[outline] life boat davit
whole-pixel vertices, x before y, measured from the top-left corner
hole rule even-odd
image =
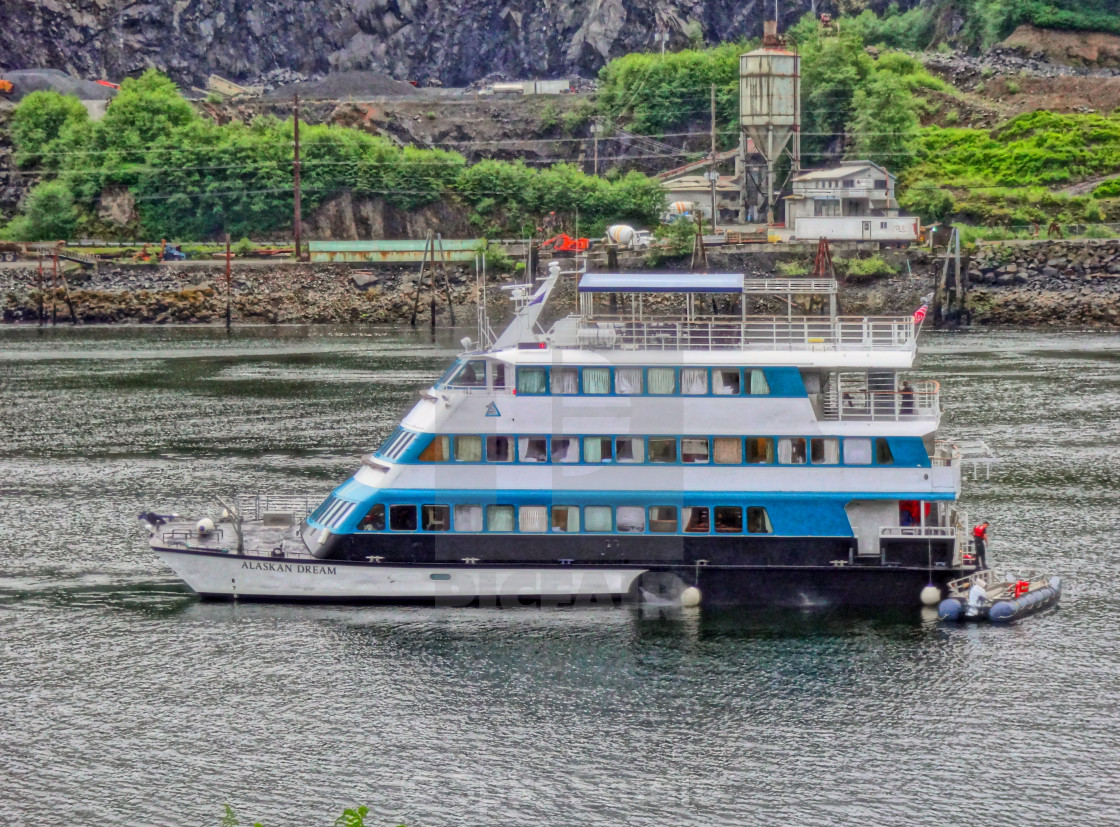
[[[1047,579],[1034,573],[1012,578],[1000,578],[988,569],[948,584],[949,596],[940,602],[938,609],[938,618],[947,621],[978,621],[1007,622],[1058,604],[1061,592],[1061,578],[1054,576]]]

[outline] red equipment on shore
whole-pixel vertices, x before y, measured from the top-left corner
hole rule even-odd
[[[587,238],[574,238],[564,233],[561,233],[542,242],[540,249],[545,251],[550,250],[554,252],[583,252],[589,249],[591,241]]]

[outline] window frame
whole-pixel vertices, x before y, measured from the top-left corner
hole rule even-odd
[[[414,503],[394,503],[388,505],[388,524],[390,532],[406,533],[410,532],[414,533],[419,530],[419,515],[417,507]],[[412,510],[412,528],[398,528],[394,527],[394,510],[408,508]]]
[[[452,521],[452,505],[443,503],[421,503],[420,510],[419,530],[428,533],[441,533],[451,531]],[[428,509],[444,509],[444,528],[431,528],[425,527],[427,523],[434,522],[434,520],[430,520]]]

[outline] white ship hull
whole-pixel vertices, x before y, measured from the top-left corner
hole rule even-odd
[[[155,552],[194,592],[207,597],[350,602],[371,601],[418,601],[468,604],[478,600],[493,599],[506,603],[538,600],[568,602],[582,598],[621,598],[627,595],[644,570],[564,567],[542,569],[526,568],[394,566],[323,561],[305,557],[280,559],[220,553],[174,551],[156,548]]]

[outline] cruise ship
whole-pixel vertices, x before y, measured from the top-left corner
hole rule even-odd
[[[478,343],[464,340],[465,350],[350,477],[311,511],[261,499],[203,521],[147,513],[152,550],[197,593],[209,598],[495,605],[639,600],[679,604],[814,607],[906,607],[938,603],[950,581],[977,573],[958,503],[960,454],[935,438],[941,414],[938,383],[911,374],[922,314],[849,318],[837,315],[835,280],[750,278],[740,274],[587,273],[553,264],[541,282],[509,288],[514,314],[507,329],[495,336],[480,311]],[[576,313],[544,312],[558,284],[574,286]],[[765,295],[787,312],[767,317],[748,312]]]

